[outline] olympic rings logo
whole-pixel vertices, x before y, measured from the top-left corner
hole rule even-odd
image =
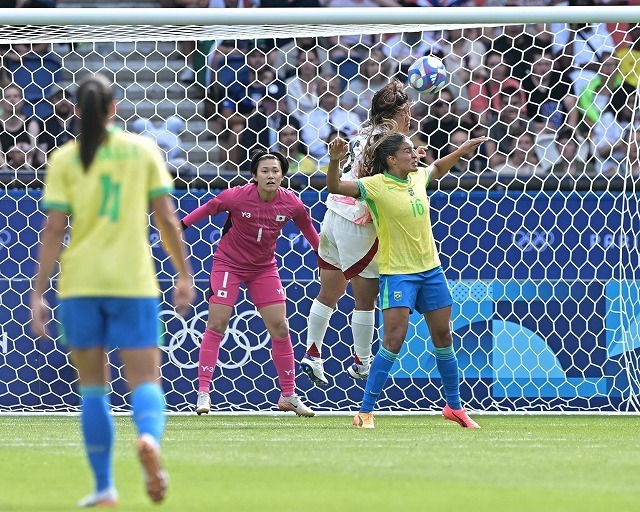
[[[193,362],[190,360],[186,362],[179,360],[176,354],[188,339],[199,349],[203,335],[202,331],[195,326],[200,321],[206,324],[206,316],[208,311],[204,310],[196,314],[187,321],[172,310],[162,310],[159,315],[160,319],[164,319],[165,324],[170,321],[178,321],[182,327],[172,333],[168,345],[160,347],[167,353],[170,362],[182,369],[198,368],[198,361]],[[226,331],[221,343],[222,348],[231,337],[238,348],[244,349],[244,354],[238,362],[233,361],[226,363],[219,361],[217,366],[227,369],[236,369],[242,367],[250,358],[252,352],[266,347],[270,339],[270,334],[266,330],[263,337],[255,336],[257,343],[253,345],[246,333],[238,328],[238,323],[242,321],[247,322],[255,317],[259,317],[259,313],[254,310],[247,310],[235,316]]]
[[[520,248],[524,252],[529,252],[533,250],[540,252],[545,250],[552,245],[555,240],[555,235],[550,231],[533,231],[519,230],[512,235],[512,242]]]

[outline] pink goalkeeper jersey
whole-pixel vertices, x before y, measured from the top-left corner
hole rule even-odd
[[[319,236],[304,205],[298,196],[290,190],[279,188],[276,197],[267,203],[259,195],[257,185],[253,183],[225,190],[184,217],[181,221],[188,227],[207,217],[214,216],[223,211],[230,212],[213,260],[229,267],[244,270],[263,269],[275,266],[275,255],[276,243],[285,224],[292,219],[316,252],[319,244]]]

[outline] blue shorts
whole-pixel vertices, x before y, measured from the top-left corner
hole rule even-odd
[[[62,326],[62,341],[74,349],[85,349],[98,347],[127,349],[137,349],[157,346],[161,336],[159,316],[159,298],[83,297],[62,299],[59,306],[59,316]]]
[[[452,305],[452,298],[441,266],[424,272],[413,274],[380,275],[380,308],[383,310],[391,308],[406,307],[422,314]]]

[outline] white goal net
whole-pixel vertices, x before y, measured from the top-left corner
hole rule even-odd
[[[468,9],[449,10],[440,25],[414,24],[410,20],[382,23],[255,24],[144,24],[139,13],[129,26],[105,20],[106,27],[83,21],[44,26],[0,25],[0,185],[0,412],[78,410],[77,380],[64,346],[34,339],[29,329],[28,298],[43,217],[39,202],[48,153],[75,134],[72,108],[74,87],[85,74],[99,71],[113,79],[118,102],[115,125],[156,139],[175,178],[175,199],[182,217],[221,189],[247,182],[250,150],[265,147],[286,152],[292,164],[288,185],[298,192],[319,226],[324,214],[327,143],[337,134],[351,139],[368,115],[372,94],[394,77],[406,83],[406,68],[417,57],[430,54],[442,58],[448,74],[447,88],[435,95],[419,95],[411,89],[414,143],[427,146],[430,161],[445,155],[469,137],[487,135],[490,139],[478,156],[457,166],[431,190],[431,213],[435,235],[454,300],[452,327],[461,373],[463,402],[472,409],[494,411],[625,411],[637,409],[640,300],[640,214],[635,193],[640,174],[638,116],[639,11],[632,8],[612,20],[604,10],[591,10],[589,19],[576,23],[575,10],[560,8],[565,17],[543,16],[550,8],[524,20],[517,9],[498,9],[494,24],[469,22]],[[213,383],[213,411],[272,410],[279,394],[266,329],[245,292],[241,296],[226,334]],[[165,327],[162,372],[169,410],[192,411],[196,393],[198,349],[206,321],[206,299],[212,252],[226,218],[222,215],[186,231],[199,295],[194,313],[182,320],[166,302],[160,315]],[[378,403],[381,410],[426,411],[443,406],[439,378],[425,320],[413,314],[407,340]],[[349,411],[361,404],[364,383],[351,380],[344,370],[353,361],[350,316],[355,304],[349,293],[339,303],[323,346],[328,387],[314,388],[303,374],[297,375],[297,389],[316,410]],[[297,361],[304,355],[309,308],[319,289],[315,255],[294,225],[286,226],[276,252],[288,299],[288,316]],[[172,272],[152,227],[149,233],[163,290],[170,289]],[[111,353],[114,407],[128,408],[118,355]],[[23,121],[24,139],[11,131],[14,111]],[[357,22],[356,10],[344,10]]]

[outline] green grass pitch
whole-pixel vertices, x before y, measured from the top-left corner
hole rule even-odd
[[[466,430],[437,416],[377,416],[376,430],[364,431],[352,427],[347,416],[320,416],[309,419],[283,414],[251,416],[169,416],[163,447],[164,461],[172,479],[167,501],[159,507],[151,504],[144,494],[134,448],[135,432],[128,417],[118,416],[115,456],[116,483],[121,497],[120,511],[224,511],[281,512],[306,510],[321,511],[508,511],[513,512],[640,511],[640,454],[639,417],[629,416],[524,416],[520,415],[476,416],[483,429]],[[91,490],[91,481],[81,442],[78,418],[65,416],[0,416],[0,511],[74,511],[76,502]]]

